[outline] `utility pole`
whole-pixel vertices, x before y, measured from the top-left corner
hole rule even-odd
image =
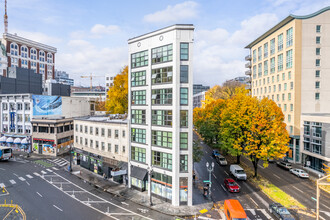
[[[320,177],[317,181],[317,186],[316,184],[317,189],[315,190],[317,190],[316,195],[317,199],[316,197],[316,220],[319,220],[319,205],[320,191],[319,186],[322,185],[328,185],[329,187],[330,183],[328,182],[322,183],[321,181],[325,179],[328,180],[326,179],[330,178],[330,175],[326,175],[328,176],[325,176],[321,178]]]
[[[152,187],[151,189],[152,185],[151,182],[153,170],[152,167],[148,167],[148,171],[149,179],[148,177],[149,185],[149,191],[150,193],[149,198],[149,202],[150,206],[153,206],[152,199]]]
[[[5,8],[4,23],[5,33],[8,33],[8,23],[7,8],[7,0],[5,0]]]

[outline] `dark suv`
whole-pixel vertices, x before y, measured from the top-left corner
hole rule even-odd
[[[281,161],[277,162],[277,164],[278,166],[287,170],[293,169],[292,168],[292,164],[288,162],[282,161]]]

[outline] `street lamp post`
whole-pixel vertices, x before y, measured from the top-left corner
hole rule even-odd
[[[148,173],[149,179],[148,177],[149,187],[150,194],[149,196],[149,200],[150,206],[153,206],[152,199],[152,190],[151,186],[152,188],[151,180],[153,171],[152,167],[148,167]]]
[[[72,172],[72,145],[70,145],[70,167],[69,171]]]
[[[207,161],[206,166],[209,173],[209,198],[211,198],[211,190],[212,182],[211,173],[213,172],[214,168],[214,162],[211,163],[211,167]]]

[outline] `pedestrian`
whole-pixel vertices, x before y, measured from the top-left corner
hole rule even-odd
[[[106,176],[104,172],[103,175],[104,180],[106,180]]]

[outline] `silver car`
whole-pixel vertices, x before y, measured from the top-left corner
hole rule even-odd
[[[290,169],[290,172],[295,175],[302,178],[309,178],[309,174],[303,170],[302,169],[298,169],[294,168],[296,169]]]

